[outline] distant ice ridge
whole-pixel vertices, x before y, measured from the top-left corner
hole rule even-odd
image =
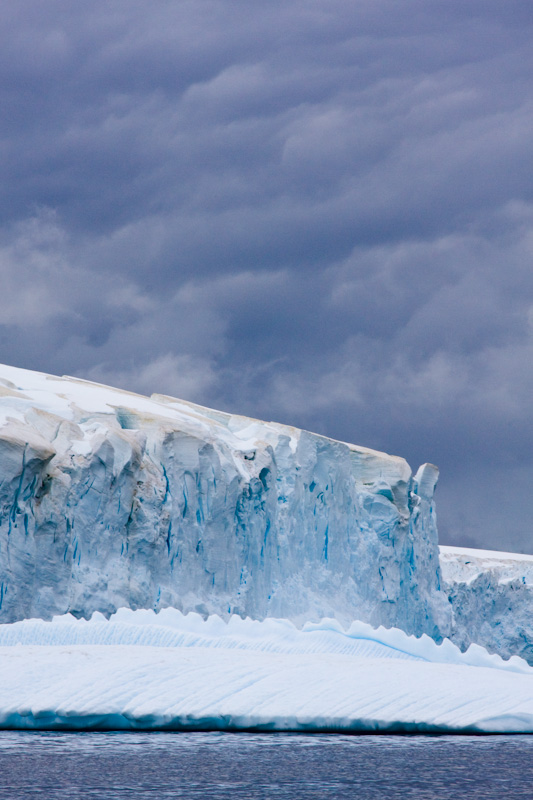
[[[318,622],[308,622],[298,629],[290,620],[271,618],[261,621],[233,616],[226,621],[216,614],[205,618],[194,612],[184,614],[173,607],[158,611],[121,608],[107,619],[99,612],[94,612],[90,619],[77,618],[70,614],[55,616],[51,621],[28,619],[8,624],[0,624],[0,647],[26,645],[43,646],[96,645],[122,645],[187,648],[192,647],[232,649],[292,654],[325,653],[363,657],[394,658],[490,668],[533,675],[533,669],[520,657],[514,656],[506,660],[478,645],[472,643],[465,652],[447,638],[438,644],[426,634],[416,637],[396,628],[373,627],[367,623],[355,620],[345,629],[336,619],[323,619]]]
[[[0,728],[53,729],[295,730],[441,732],[533,732],[533,669],[516,656],[507,662],[475,645],[464,654],[448,640],[439,645],[425,635],[417,639],[397,629],[374,629],[362,622],[352,623],[345,632],[336,619],[307,624],[300,631],[288,620],[269,619],[262,622],[232,617],[227,623],[218,617],[203,618],[193,613],[185,616],[173,608],[158,612],[123,609],[108,620],[96,613],[89,622],[65,615],[51,621],[29,620],[0,626]]]
[[[208,615],[288,618],[298,624],[331,616],[346,625],[356,619],[442,640],[451,631],[452,609],[441,587],[433,493],[439,471],[426,464],[413,476],[405,460],[286,426],[226,414],[160,395],[148,398],[77,379],[55,377],[5,366],[0,370],[0,622],[33,617],[47,618],[67,612],[88,618],[95,610],[108,616],[121,607],[159,609],[169,606]]]
[[[533,664],[533,556],[446,546],[440,546],[440,558],[444,589],[449,596],[454,615],[451,637],[463,650],[472,642],[480,642],[492,652],[496,652],[506,658],[515,653]]]

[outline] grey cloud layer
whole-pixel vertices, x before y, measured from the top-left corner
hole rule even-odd
[[[0,60],[1,134],[0,358],[8,363],[53,372],[76,374],[146,392],[162,391],[249,414],[278,419],[404,455],[411,461],[435,460],[442,468],[439,510],[443,540],[533,551],[531,482],[533,323],[533,186],[530,151],[533,110],[531,37],[533,22],[529,3],[320,0],[291,2],[93,2],[88,6],[52,0],[44,5],[21,1],[2,11]]]

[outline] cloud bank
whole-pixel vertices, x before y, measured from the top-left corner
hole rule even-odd
[[[406,456],[413,466],[428,459],[441,467],[438,507],[442,542],[533,552],[533,420],[533,184],[530,152],[533,108],[531,37],[533,22],[529,3],[468,0],[464,3],[373,0],[297,0],[293,3],[214,0],[92,3],[86,6],[62,0],[38,4],[23,0],[2,10],[0,158],[0,360],[23,367],[86,377],[146,393],[159,391],[244,414],[282,421]]]

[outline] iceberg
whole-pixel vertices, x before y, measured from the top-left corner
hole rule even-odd
[[[491,733],[533,732],[533,669],[516,656],[506,661],[473,644],[464,654],[448,640],[438,645],[426,635],[416,638],[396,629],[373,628],[364,622],[353,622],[345,631],[335,619],[309,623],[298,629],[288,620],[269,619],[261,621],[231,617],[227,622],[216,616],[185,615],[171,608],[159,612],[122,609],[107,620],[97,612],[89,621],[64,615],[51,621],[28,620],[0,626],[0,727],[17,729],[176,730]]]
[[[533,665],[533,555],[528,555],[446,546],[440,546],[440,561],[443,587],[449,598],[453,613],[453,625],[450,638],[464,650],[473,642],[478,642],[488,649],[507,658],[512,655],[518,655]]]
[[[427,463],[414,475],[404,459],[278,424],[227,414],[161,395],[149,398],[74,378],[52,376],[5,366],[0,371],[0,622],[68,613],[89,618],[95,610],[109,616],[121,607],[161,609],[167,606],[208,615],[288,618],[298,624],[331,616],[348,625],[354,619],[442,639],[451,632],[452,612],[446,594],[442,591],[433,492],[439,471]]]
[[[533,732],[533,666],[531,613],[533,557],[439,547],[434,497],[439,470],[428,462],[414,474],[404,459],[286,426],[221,412],[162,395],[142,396],[83,380],[0,366],[0,727],[53,729],[290,730],[365,732]]]

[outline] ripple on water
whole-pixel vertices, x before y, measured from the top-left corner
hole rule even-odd
[[[0,796],[15,800],[38,797],[48,800],[87,798],[121,800],[125,798],[209,798],[213,800],[270,800],[274,798],[297,800],[302,798],[380,800],[415,798],[419,800],[443,800],[469,797],[478,800],[531,798],[533,781],[533,736],[361,736],[289,734],[163,733],[65,733],[0,731]]]

